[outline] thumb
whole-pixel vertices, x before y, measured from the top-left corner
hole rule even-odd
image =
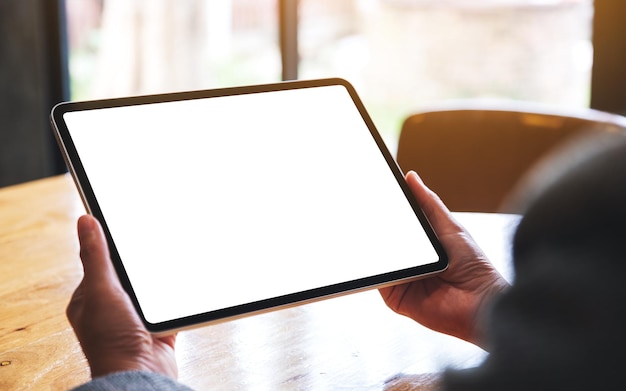
[[[107,243],[103,231],[98,221],[93,216],[85,215],[79,218],[77,225],[78,234],[80,245],[80,257],[83,265],[84,273],[84,281],[89,285],[94,285],[101,281],[109,285],[113,280],[116,285],[118,282],[111,262]]]
[[[415,171],[409,171],[406,175],[406,181],[424,213],[438,235],[442,235],[452,233],[457,233],[464,230],[458,223],[444,203],[437,194],[427,187]]]

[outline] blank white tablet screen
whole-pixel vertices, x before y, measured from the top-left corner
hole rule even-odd
[[[435,262],[439,259],[345,87],[339,85],[70,112],[63,116],[146,320],[155,323]]]

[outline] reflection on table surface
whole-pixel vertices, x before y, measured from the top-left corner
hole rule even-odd
[[[377,291],[368,291],[181,332],[177,344],[180,381],[199,390],[266,389],[322,390],[353,389],[364,390],[399,389],[432,389],[436,374],[449,367],[466,367],[478,364],[486,354],[481,349],[452,337],[436,333],[394,313],[385,306]],[[0,274],[2,278],[0,289],[0,390],[39,389],[67,389],[89,379],[89,369],[65,316],[65,306],[82,275],[75,232],[75,221],[84,211],[70,177],[65,175],[0,189]],[[455,213],[456,218],[466,226],[494,263],[508,279],[512,279],[509,258],[510,237],[520,217],[514,215]]]

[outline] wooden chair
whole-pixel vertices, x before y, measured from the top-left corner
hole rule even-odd
[[[410,115],[403,124],[399,139],[396,159],[403,172],[414,170],[421,176],[427,185],[437,193],[451,210],[473,212],[500,212],[508,195],[525,173],[552,149],[569,139],[587,132],[622,131],[626,129],[626,117],[588,109],[567,111],[535,105],[465,103],[448,107],[440,107]]]

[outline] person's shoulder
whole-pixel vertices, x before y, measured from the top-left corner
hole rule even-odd
[[[134,390],[157,391],[193,391],[192,389],[170,378],[160,374],[150,372],[138,371],[128,371],[124,372],[120,372],[101,377],[95,378],[89,382],[75,388],[71,391],[129,391]]]
[[[626,317],[626,286],[623,282],[626,266],[623,261],[626,243],[626,136],[616,135],[591,139],[562,151],[561,155],[545,161],[547,171],[542,172],[534,187],[520,189],[527,192],[528,204],[515,235],[513,250],[515,277],[513,284],[492,306],[487,331],[491,347],[489,356],[479,368],[447,373],[442,384],[445,390],[497,390],[560,389],[575,390],[604,389],[621,382],[623,362],[622,357],[626,347],[621,318]]]
[[[599,239],[608,240],[618,233],[626,230],[626,165],[626,135],[621,134],[604,134],[586,138],[564,148],[542,162],[519,191],[527,197],[522,212],[524,216],[516,235],[516,247],[521,247],[527,241],[535,245],[547,241],[566,241],[571,244],[579,242]]]

